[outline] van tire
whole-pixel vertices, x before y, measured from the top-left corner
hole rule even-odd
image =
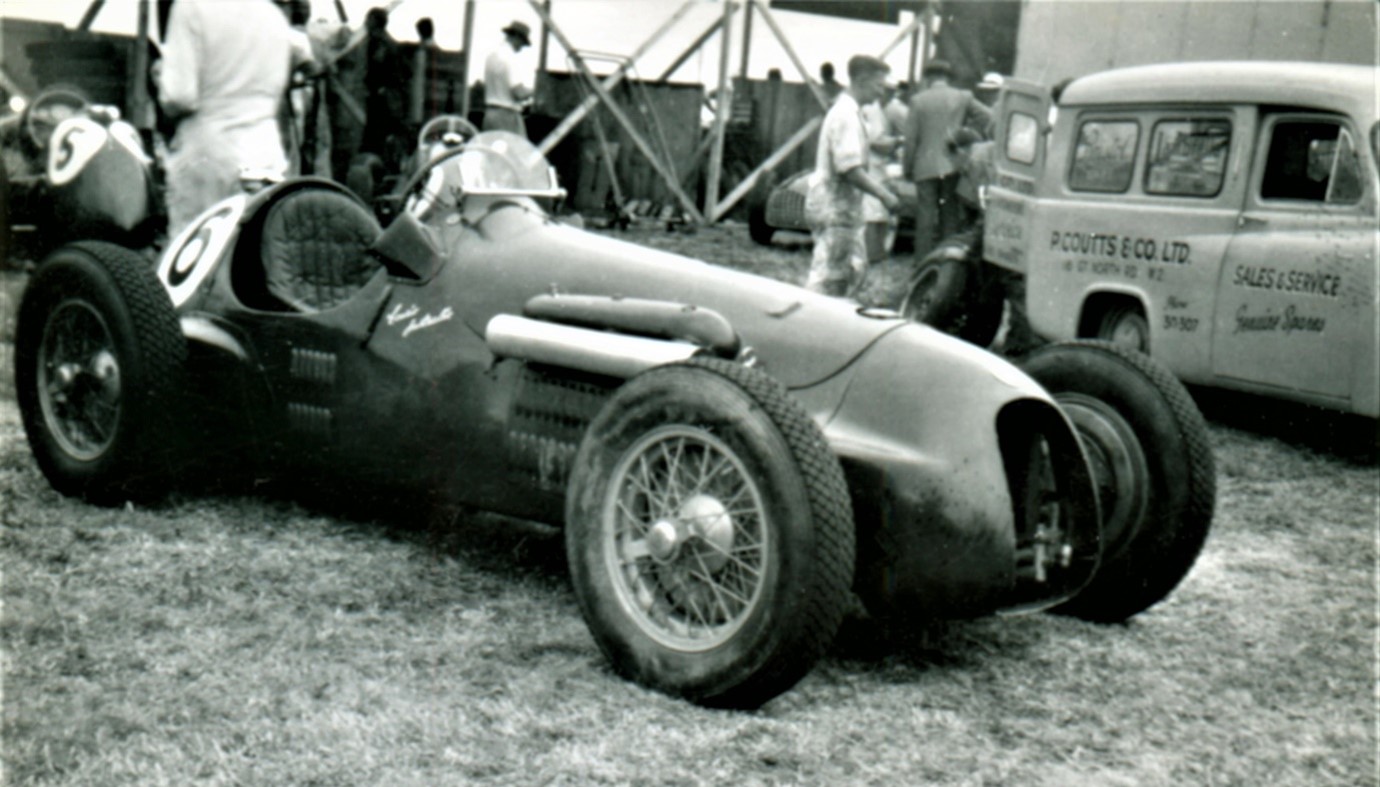
[[[1097,338],[1125,348],[1148,354],[1150,350],[1150,326],[1142,310],[1138,306],[1122,305],[1113,306],[1100,319],[1097,334]]]

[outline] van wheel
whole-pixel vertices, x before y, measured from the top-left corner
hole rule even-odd
[[[1114,307],[1103,316],[1099,324],[1097,337],[1118,346],[1148,354],[1150,349],[1150,329],[1147,319],[1138,307],[1122,305]]]
[[[1055,611],[1094,621],[1119,623],[1167,597],[1192,567],[1208,535],[1215,502],[1215,468],[1203,417],[1181,383],[1162,365],[1146,355],[1105,342],[1078,341],[1049,345],[1035,350],[1021,361],[1022,368],[1052,394],[1076,429],[1093,473],[1103,517],[1101,562],[1089,585]]]

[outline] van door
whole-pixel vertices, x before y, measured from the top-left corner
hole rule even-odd
[[[1029,216],[1037,183],[1045,165],[1045,151],[1049,129],[1049,91],[1040,85],[1016,79],[1007,79],[995,107],[995,180],[988,188],[984,220],[984,258],[996,265],[1019,272],[1026,271],[1026,248],[1032,237],[1029,232]]]
[[[1267,115],[1261,125],[1250,194],[1230,246],[1219,287],[1213,349],[1213,369],[1223,385],[1290,393],[1292,398],[1335,405],[1351,401],[1358,374],[1376,375],[1376,175],[1356,146],[1364,139],[1347,119],[1336,115],[1292,112]]]
[[[1147,105],[1130,102],[1123,105],[1062,106],[1048,153],[1049,173],[1028,226],[1034,236],[1028,250],[1027,293],[1028,319],[1036,332],[1047,338],[1099,337],[1141,346],[1184,380],[1201,383],[1210,377],[1211,296],[1244,202],[1255,116],[1252,108],[1216,105]]]

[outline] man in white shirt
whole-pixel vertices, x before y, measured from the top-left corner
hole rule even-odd
[[[810,177],[806,203],[806,214],[814,241],[812,261],[806,285],[811,290],[837,296],[850,296],[861,283],[867,264],[864,237],[863,194],[875,196],[887,211],[895,212],[899,205],[898,197],[870,175],[867,168],[869,143],[860,105],[877,101],[884,95],[889,67],[877,58],[859,55],[850,59],[848,66],[850,84],[835,100],[827,113],[819,134],[815,169]]]
[[[485,111],[482,130],[508,130],[525,137],[526,133],[522,110],[532,97],[532,89],[521,80],[516,55],[525,47],[530,46],[530,28],[522,21],[515,21],[503,29],[505,36],[505,44],[495,49],[486,59],[484,74]]]
[[[277,119],[291,69],[291,48],[288,18],[269,0],[218,2],[214,0],[180,0],[172,6],[159,77],[160,100],[164,109],[177,123],[167,162],[167,197],[170,235],[175,236],[209,205],[241,191],[240,174],[242,169],[284,174],[288,165]]]

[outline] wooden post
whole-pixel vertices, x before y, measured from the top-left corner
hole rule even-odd
[[[814,117],[804,125],[785,143],[755,169],[728,195],[718,204],[709,219],[711,223],[721,218],[748,193],[752,190],[763,173],[773,169],[803,143],[822,125],[823,115]]]
[[[739,74],[744,81],[748,79],[750,49],[752,28],[753,8],[753,4],[749,1],[744,8],[745,13],[743,38]]]
[[[470,66],[472,58],[472,46],[475,0],[466,0],[463,24],[461,71],[462,96],[461,101],[461,116],[468,119],[470,108],[470,82]]]
[[[151,130],[154,126],[148,91],[149,66],[148,51],[148,37],[150,25],[150,0],[138,0],[137,26],[130,66],[128,71],[129,87],[127,93],[127,107],[128,117],[132,125],[141,130]]]
[[[567,53],[572,63],[616,121],[666,184],[668,188],[681,204],[689,217],[698,223],[704,223],[704,217],[694,202],[681,187],[674,172],[668,169],[666,163],[660,160],[639,131],[589,68],[574,46],[539,4],[539,0],[528,0],[529,4],[548,26],[553,36]]]
[[[704,208],[705,215],[712,215],[716,214],[722,170],[725,128],[732,111],[733,97],[730,89],[729,66],[729,52],[731,44],[731,28],[732,16],[736,9],[733,4],[725,0],[720,36],[721,46],[719,65],[716,112],[711,134],[714,141],[710,156]]]
[[[718,221],[752,189],[764,173],[773,169],[803,143],[822,124],[823,116],[817,116],[803,126],[764,161],[730,193],[710,211],[708,217],[710,222]],[[924,18],[917,16],[878,56],[883,59],[908,38],[917,32],[925,22]],[[781,32],[770,19],[766,10],[762,9],[765,18],[781,40],[784,47],[809,81],[809,76],[790,48]],[[821,96],[818,88],[811,82],[811,87],[815,89],[816,97]],[[775,123],[773,101],[773,116],[769,122]]]
[[[542,23],[541,38],[539,52],[538,69],[538,74],[542,74],[546,72],[548,63],[549,32],[545,23]],[[552,0],[544,0],[544,8],[549,16],[552,10]]]

